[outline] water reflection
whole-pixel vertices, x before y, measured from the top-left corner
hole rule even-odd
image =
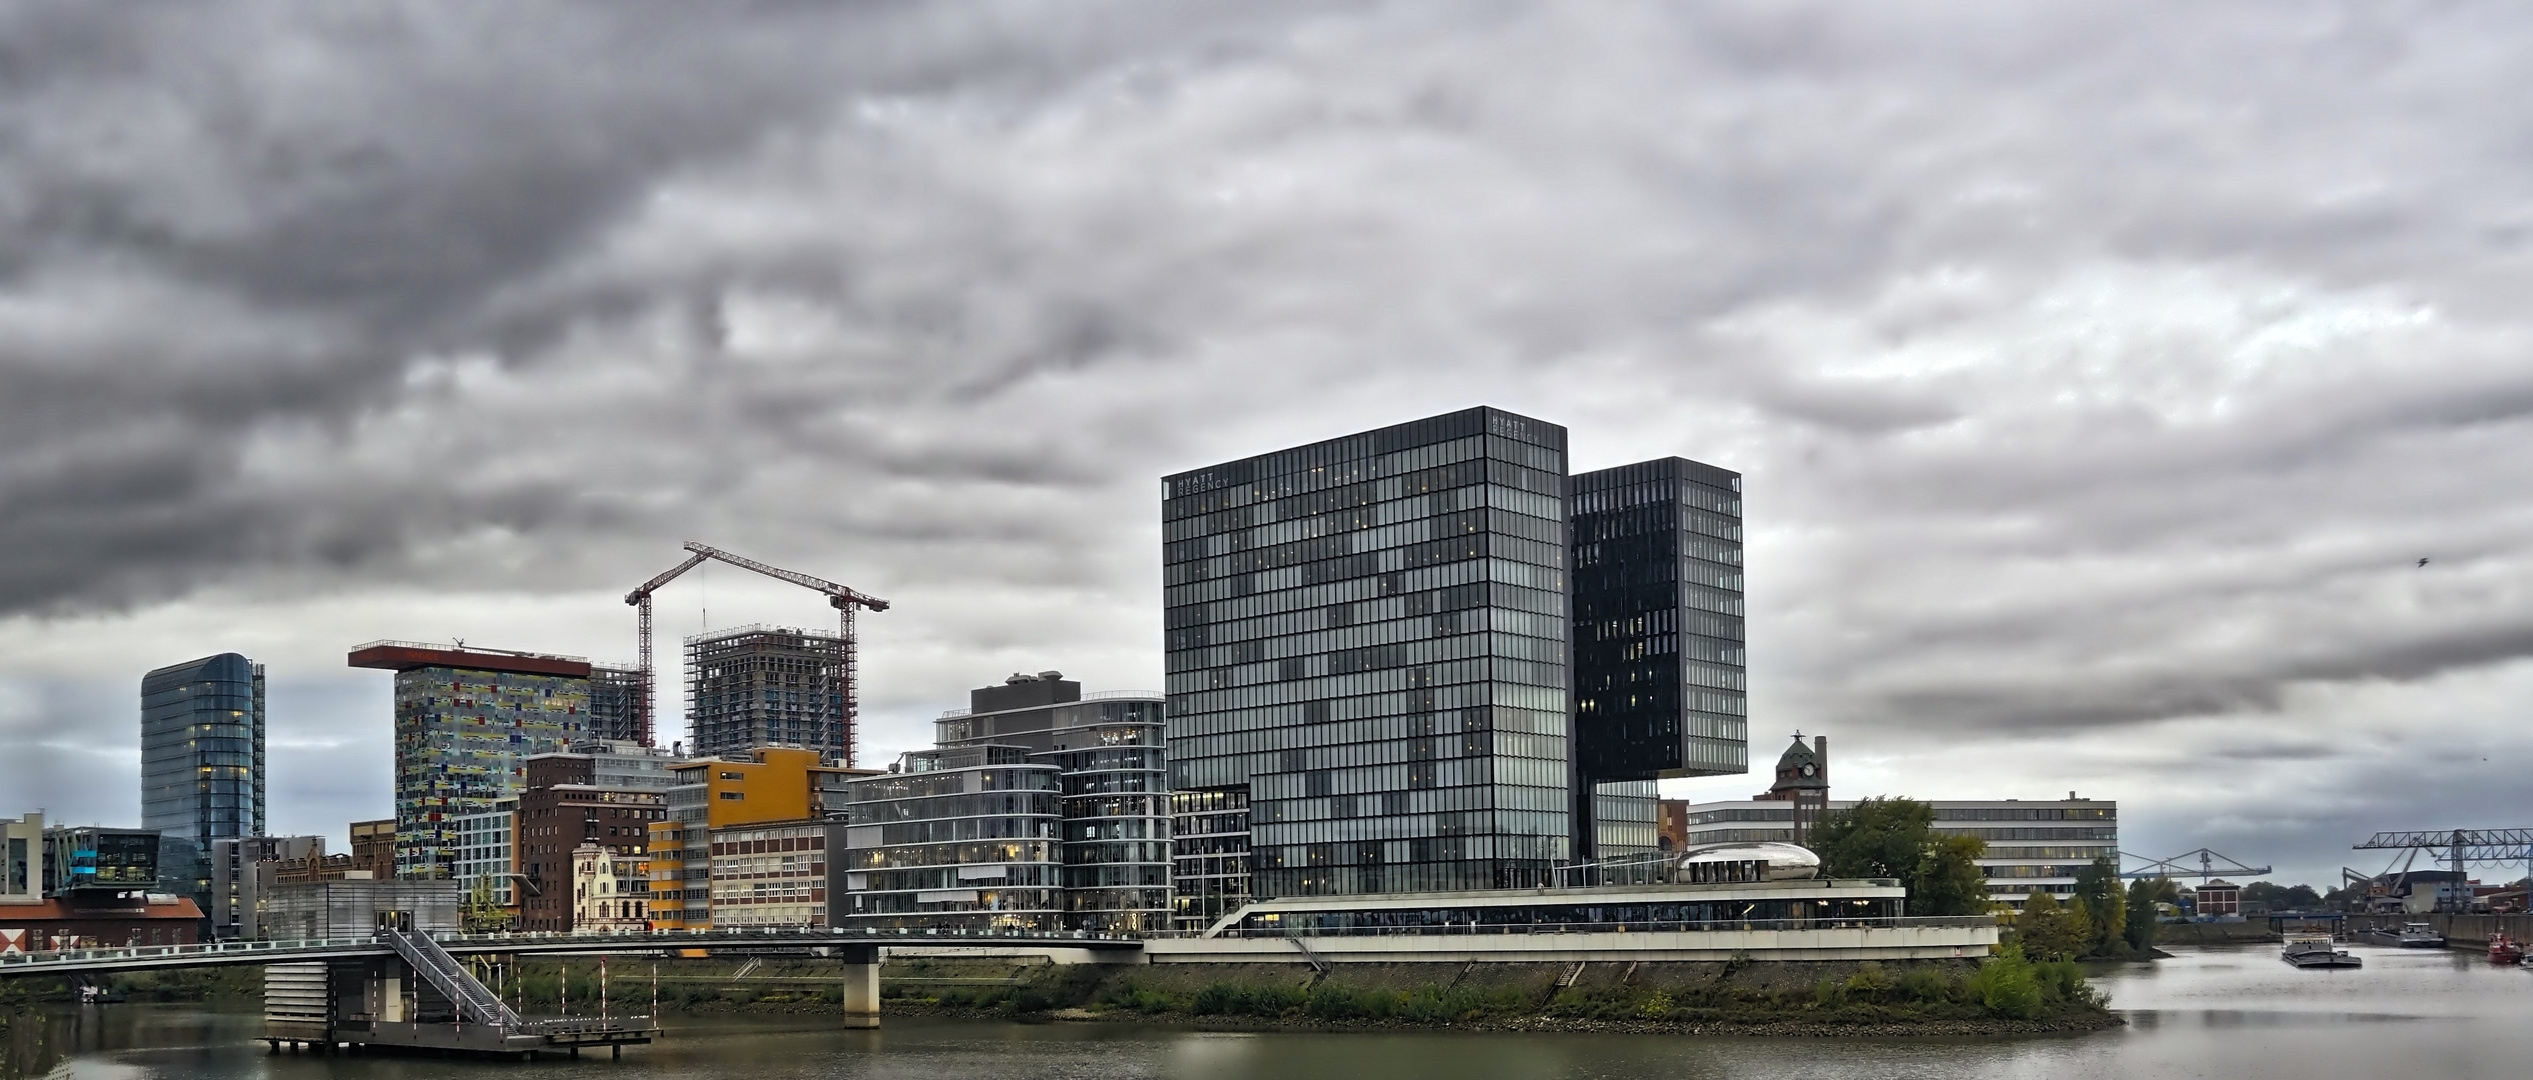
[[[1784,1039],[1450,1033],[1206,1033],[1118,1025],[1036,1024],[892,1019],[876,1033],[835,1030],[822,1016],[673,1018],[670,1041],[613,1063],[602,1058],[529,1067],[423,1059],[265,1056],[254,1016],[173,1007],[119,1006],[93,1011],[72,1034],[70,1076],[128,1078],[416,1078],[499,1074],[553,1080],[638,1076],[645,1080],[771,1080],[780,1076],[856,1080],[1055,1080],[1153,1077],[1228,1080],[1639,1078],[1686,1080],[2011,1077],[2117,1080],[2171,1076],[2247,1078],[2434,1074],[2441,1078],[2519,1077],[2533,1054],[2533,973],[2488,965],[2473,954],[2361,948],[2368,965],[2357,971],[2299,971],[2264,949],[2194,950],[2153,965],[2123,965],[2095,976],[2132,1023],[2126,1029],[2087,1036],[2009,1039]]]

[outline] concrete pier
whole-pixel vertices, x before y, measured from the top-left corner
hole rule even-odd
[[[842,964],[842,1025],[847,1028],[876,1028],[880,1026],[880,949],[875,946],[854,946],[836,950],[835,956]]]

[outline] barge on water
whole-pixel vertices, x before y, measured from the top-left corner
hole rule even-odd
[[[2298,968],[2362,968],[2362,959],[2344,950],[2336,949],[2334,941],[2329,936],[2294,936],[2285,942],[2281,957],[2286,962]]]
[[[2380,927],[2371,928],[2360,932],[2361,936],[2370,943],[2407,948],[2441,949],[2446,947],[2446,938],[2426,922],[2412,922],[2405,924],[2397,930]]]

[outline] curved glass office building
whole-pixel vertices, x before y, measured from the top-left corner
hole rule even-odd
[[[237,653],[225,653],[151,671],[142,680],[142,828],[158,830],[164,847],[160,856],[160,888],[200,898],[209,896],[211,840],[263,835],[266,828],[266,780],[265,672],[262,666]]]

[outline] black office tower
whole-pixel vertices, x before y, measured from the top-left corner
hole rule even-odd
[[[1675,456],[1572,476],[1575,727],[1578,771],[1596,783],[1746,773],[1748,766],[1740,474]]]
[[[1252,892],[1264,896],[1537,886],[1571,858],[1565,429],[1491,408],[1480,407],[1166,477],[1164,502],[1168,744],[1174,791],[1225,793],[1224,807],[1247,801]]]

